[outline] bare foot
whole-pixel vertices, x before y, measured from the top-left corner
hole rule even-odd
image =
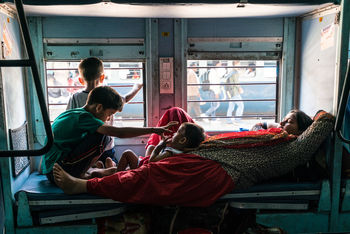
[[[117,172],[117,167],[109,167],[111,168],[101,169],[94,169],[91,173],[91,178],[96,178],[94,177],[102,178],[102,177],[111,175]]]
[[[107,168],[116,167],[116,163],[109,157],[107,157],[105,161],[105,167]]]
[[[53,173],[55,182],[59,188],[60,187],[66,194],[74,194],[83,193],[87,192],[86,183],[87,185],[87,180],[76,178],[70,175],[66,172],[56,163],[55,162],[53,169]]]
[[[104,166],[103,162],[99,160],[99,161],[96,162],[94,166],[96,168],[104,168]]]

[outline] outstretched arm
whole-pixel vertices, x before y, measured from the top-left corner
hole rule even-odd
[[[303,158],[303,155],[307,154],[314,153],[317,149],[330,133],[333,129],[334,125],[334,116],[326,112],[323,111],[318,114],[316,118],[310,127],[303,132],[297,139],[289,144],[289,146],[294,153],[295,153],[295,157],[299,157]]]
[[[124,99],[125,103],[127,103],[132,99],[133,99],[143,86],[143,84],[134,84],[133,88],[129,93],[125,95]]]
[[[164,133],[171,133],[172,131],[168,129],[175,125],[179,123],[175,121],[171,121],[173,122],[169,122],[166,126],[160,127],[146,127],[142,128],[132,127],[116,127],[105,124],[99,127],[96,131],[101,134],[121,138],[128,138],[133,137],[154,133],[160,135]]]
[[[163,134],[164,132],[168,132],[170,133],[171,131],[164,127],[149,127],[145,128],[127,127],[117,127],[111,126],[107,124],[104,124],[97,129],[97,132],[104,135],[112,136],[120,138],[127,138],[139,136],[147,134],[155,133],[158,134]]]
[[[251,131],[255,131],[263,129],[276,128],[277,128],[279,124],[277,123],[275,123],[261,122],[256,124],[249,130]]]

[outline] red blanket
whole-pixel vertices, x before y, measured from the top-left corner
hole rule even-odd
[[[289,133],[280,128],[271,128],[271,129],[255,131],[233,132],[220,134],[209,137],[201,144],[200,149],[207,148],[217,147],[232,148],[248,148],[262,146],[268,146],[290,141],[296,139],[296,136],[287,134]]]
[[[233,189],[234,185],[231,178],[218,163],[193,154],[181,154],[153,163],[148,163],[134,170],[122,171],[107,177],[90,179],[87,184],[88,193],[104,196],[121,202],[164,205],[199,206],[209,206],[219,198]]]

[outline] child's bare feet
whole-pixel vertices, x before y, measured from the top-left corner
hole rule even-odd
[[[107,157],[105,161],[105,167],[107,168],[116,167],[116,163],[109,157]]]
[[[103,162],[99,160],[99,162],[98,160],[95,164],[95,168],[104,168],[104,166]]]
[[[111,175],[117,172],[117,167],[111,167],[109,168],[103,169],[99,169],[95,168],[91,173],[91,178],[96,178],[94,177],[102,178],[102,177]]]
[[[74,194],[83,193],[87,192],[86,183],[87,185],[87,180],[76,178],[70,175],[65,171],[61,168],[61,166],[56,163],[55,163],[53,168],[53,172],[55,183],[67,194]]]

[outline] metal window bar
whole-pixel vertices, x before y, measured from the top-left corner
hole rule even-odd
[[[241,100],[233,99],[227,99],[221,100],[223,99],[217,100],[212,99],[209,99],[205,100],[189,100],[186,102],[206,102],[210,103],[221,102],[238,102],[255,101],[276,101],[276,99],[239,99]]]
[[[246,118],[244,119],[253,118],[262,118],[260,119],[274,118],[277,116],[275,115],[244,115],[240,116],[229,116],[231,117],[223,116],[217,116],[213,117],[209,116],[210,117],[205,117],[197,116],[193,118],[195,119],[207,119],[214,118],[219,119],[236,118]]]
[[[350,91],[350,77],[349,79],[350,74],[349,67],[350,67],[350,63],[348,62],[347,70],[346,74],[343,88],[339,104],[338,109],[338,113],[336,119],[335,126],[335,130],[342,141],[348,144],[350,144],[350,139],[346,139],[342,134],[342,128],[345,112]]]
[[[276,68],[276,65],[267,65],[263,66],[255,65],[248,65],[244,66],[223,66],[219,67],[215,66],[195,66],[187,67],[187,69],[217,69],[235,68]]]
[[[220,85],[224,86],[229,85],[277,85],[277,83],[275,82],[262,82],[258,83],[260,82],[252,83],[244,83],[241,82],[237,83],[209,83],[211,84],[205,83],[189,83],[186,85],[191,86],[203,86],[210,85],[208,86],[213,85]]]
[[[30,67],[32,71],[34,83],[38,97],[40,109],[43,119],[45,130],[47,137],[47,141],[45,145],[41,148],[36,150],[10,150],[0,151],[0,157],[30,156],[39,156],[44,154],[49,151],[53,143],[53,135],[52,131],[49,117],[45,102],[43,91],[41,85],[38,68],[35,60],[34,51],[32,45],[27,22],[25,14],[23,8],[23,4],[21,0],[13,0],[16,6],[18,18],[19,23],[22,34],[27,52],[28,56],[28,59],[16,60],[0,60],[0,67]]]
[[[61,85],[58,85],[54,86],[47,86],[47,88],[79,88],[81,89],[86,87],[84,86],[77,86],[69,85],[65,85],[59,86]],[[133,87],[133,85],[107,85],[110,87]]]
[[[140,70],[140,71],[144,69],[141,67],[122,67],[116,68],[104,67],[104,70],[128,70],[126,69],[131,70]],[[57,70],[77,70],[77,68],[47,68],[46,70],[54,71]]]

